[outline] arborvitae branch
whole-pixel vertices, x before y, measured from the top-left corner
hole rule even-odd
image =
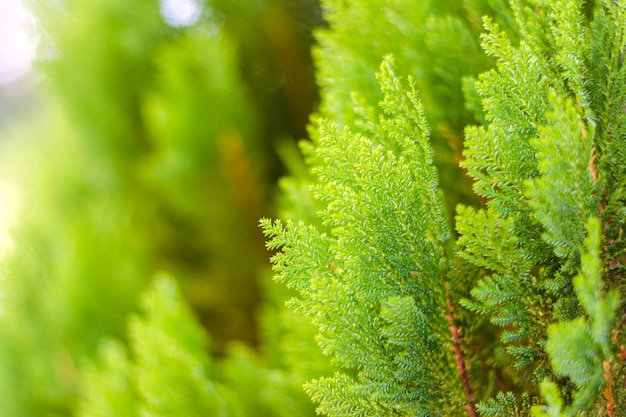
[[[448,268],[446,257],[449,250],[449,233],[440,198],[422,107],[412,82],[407,83],[395,76],[390,59],[384,61],[378,77],[384,98],[377,106],[371,106],[365,122],[377,122],[387,134],[366,136],[322,122],[319,127],[320,141],[315,153],[318,163],[314,170],[321,183],[314,189],[318,199],[329,204],[322,216],[331,233],[326,234],[302,225],[264,222],[267,234],[273,237],[270,247],[284,247],[274,260],[280,278],[300,291],[299,299],[293,303],[310,317],[320,330],[319,341],[323,350],[346,370],[331,378],[323,378],[307,384],[307,390],[320,404],[320,410],[335,416],[359,416],[375,414],[428,415],[452,400],[451,413],[456,416],[472,396],[463,401],[465,384],[469,384],[462,354],[458,357],[462,372],[454,369],[454,354],[447,347],[460,349],[460,337],[457,332],[450,340],[450,327],[446,317],[446,296],[441,280]],[[372,400],[366,403],[360,399],[364,394]],[[354,379],[352,369],[358,370],[358,377]]]

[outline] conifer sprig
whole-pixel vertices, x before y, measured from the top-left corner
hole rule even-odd
[[[620,301],[618,291],[605,289],[600,276],[601,270],[600,252],[601,236],[600,221],[596,218],[591,218],[587,223],[588,234],[581,256],[581,270],[574,280],[575,292],[587,316],[561,322],[551,325],[548,331],[546,350],[552,362],[553,369],[557,375],[568,378],[575,386],[572,403],[563,410],[566,415],[574,415],[593,409],[602,387],[610,388],[605,391],[604,405],[609,415],[615,408],[611,387],[611,362],[614,348],[612,339],[615,313]],[[548,409],[555,413],[560,411],[563,406],[562,400],[552,399],[547,395]],[[541,408],[535,407],[535,415],[545,415]],[[547,383],[543,388],[544,393],[551,391],[551,386]]]
[[[520,46],[514,47],[505,33],[486,18],[485,27],[490,31],[484,38],[485,51],[498,58],[497,68],[481,76],[476,86],[482,98],[488,125],[466,130],[467,138],[464,166],[475,180],[475,191],[489,200],[487,210],[460,209],[457,221],[463,257],[494,272],[491,276],[482,280],[473,291],[474,298],[481,304],[467,303],[473,309],[490,314],[494,323],[500,326],[514,326],[503,333],[503,341],[508,344],[521,341],[533,334],[545,334],[546,326],[553,320],[574,314],[571,280],[574,274],[580,246],[586,234],[584,224],[586,218],[598,212],[598,202],[595,197],[594,174],[589,167],[593,152],[594,127],[589,122],[591,114],[584,71],[575,66],[590,54],[582,48],[589,43],[570,40],[578,35],[581,26],[584,39],[588,31],[583,27],[582,3],[573,0],[537,5],[530,18],[530,8],[515,2],[514,9],[518,18],[529,17],[529,24],[518,21],[523,28]],[[525,366],[538,359],[545,364],[542,343],[524,343],[520,346],[510,345],[508,349],[516,358],[518,366]],[[481,246],[499,238],[506,243],[492,253],[482,252]],[[548,369],[540,364],[536,377],[540,380]],[[509,268],[501,268],[502,260],[512,261]],[[474,225],[487,225],[482,231]]]
[[[604,239],[610,243],[604,248],[620,254],[615,237],[623,229],[614,212],[619,204],[610,188],[615,187],[610,172],[623,164],[603,153],[612,146],[604,133],[607,126],[618,124],[623,115],[610,122],[598,117],[606,107],[593,97],[608,86],[619,98],[623,92],[612,85],[614,75],[623,71],[621,63],[606,58],[612,55],[602,52],[608,40],[618,38],[625,30],[619,4],[612,2],[599,2],[590,18],[585,17],[583,3],[579,1],[556,1],[551,2],[514,2],[513,6],[522,34],[520,44],[514,47],[504,33],[487,19],[485,26],[491,32],[483,38],[486,51],[498,58],[497,68],[481,76],[475,86],[482,98],[488,125],[467,129],[466,167],[475,180],[475,191],[487,198],[487,209],[460,208],[457,220],[462,257],[484,269],[486,274],[472,291],[473,299],[464,303],[467,307],[490,317],[493,323],[503,328],[501,339],[520,367],[533,366],[536,383],[552,373],[562,377],[555,385],[545,385],[546,399],[573,395],[573,404],[553,402],[553,415],[579,413],[593,408],[601,386],[611,387],[611,365],[603,365],[603,361],[612,356],[610,337],[592,343],[582,313],[590,303],[596,305],[602,292],[587,292],[588,301],[581,299],[580,277],[593,272],[598,281],[601,273],[610,270],[596,261],[592,266],[584,257],[583,242],[598,231],[586,224],[588,217],[602,216],[604,220]],[[607,409],[615,409],[610,389],[606,395]],[[606,312],[604,324],[611,328],[610,313]],[[480,408],[494,410],[495,402]],[[610,273],[607,282],[617,282]],[[602,46],[591,39],[603,39]],[[604,101],[614,100],[607,93]]]
[[[315,150],[317,164],[313,169],[319,180],[313,191],[317,198],[327,203],[322,218],[330,233],[323,234],[302,225],[263,221],[266,232],[271,238],[270,248],[282,247],[282,251],[273,258],[280,279],[300,290],[299,300],[294,303],[309,315],[320,330],[319,341],[325,352],[345,370],[333,376],[310,382],[306,387],[313,399],[320,403],[319,411],[334,416],[360,416],[385,414],[410,415],[427,415],[447,403],[455,416],[467,405],[460,335],[447,304],[446,275],[449,267],[445,260],[450,252],[450,235],[442,203],[428,139],[428,132],[417,95],[411,81],[403,82],[393,73],[391,61],[386,59],[378,76],[384,100],[364,113],[381,126],[386,136],[355,134],[348,128],[340,129],[324,121],[319,123],[319,143]]]

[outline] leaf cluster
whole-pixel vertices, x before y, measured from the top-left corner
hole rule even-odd
[[[512,1],[509,8],[483,18],[482,46],[496,66],[462,85],[466,100],[480,125],[466,127],[462,166],[473,180],[473,189],[485,204],[481,207],[460,204],[456,210],[457,242],[453,242],[429,148],[436,148],[438,123],[431,137],[425,124],[438,118],[429,112],[431,94],[446,102],[438,90],[421,84],[428,71],[418,55],[429,46],[410,56],[400,47],[393,50],[393,71],[387,56],[378,75],[380,93],[375,92],[364,68],[369,67],[364,38],[385,46],[384,34],[404,26],[398,22],[393,28],[372,26],[378,35],[367,38],[361,23],[382,10],[396,23],[395,6],[380,9],[356,2],[350,5],[328,2],[331,30],[322,35],[318,58],[325,92],[321,114],[331,118],[317,123],[315,143],[308,156],[316,181],[311,190],[322,206],[319,216],[325,228],[290,222],[263,222],[272,249],[283,248],[273,259],[278,279],[300,292],[290,304],[310,317],[319,330],[318,342],[335,363],[345,369],[342,373],[310,382],[307,389],[326,415],[455,415],[467,408],[469,415],[525,415],[544,412],[535,405],[542,391],[553,415],[583,413],[605,409],[611,416],[621,396],[614,383],[624,360],[619,352],[623,336],[615,317],[622,291],[622,186],[616,174],[624,165],[615,146],[624,136],[624,113],[614,110],[622,103],[626,79],[622,74],[625,25],[621,3],[600,1],[591,6],[575,0],[549,1]],[[403,87],[394,71],[412,75],[415,67],[423,71]],[[445,388],[447,403],[431,395],[432,381]],[[490,328],[480,319],[488,319],[500,335],[495,347]],[[484,399],[497,394],[474,408],[476,393]],[[498,355],[504,349],[512,368]],[[455,354],[432,355],[443,348]],[[461,339],[461,324],[469,334]],[[549,376],[555,383],[541,383]]]

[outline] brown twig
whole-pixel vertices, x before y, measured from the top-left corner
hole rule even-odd
[[[460,335],[461,330],[454,322],[455,318],[454,313],[454,307],[449,297],[446,297],[446,302],[449,313],[446,318],[450,326],[449,327],[452,337],[453,344],[452,349],[454,351],[456,363],[463,385],[464,390],[468,401],[467,407],[470,417],[478,417],[475,402],[475,398],[472,391],[467,373],[466,360],[463,352],[461,346],[462,339]]]
[[[593,183],[596,184],[598,181],[598,175],[596,163],[596,152],[595,147],[591,149],[590,161],[589,159],[588,169],[591,174],[593,179]],[[584,131],[584,136],[586,136],[586,131]]]

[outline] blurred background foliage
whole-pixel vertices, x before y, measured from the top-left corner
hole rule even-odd
[[[55,108],[55,126],[33,136],[32,148],[52,147],[49,152],[27,151],[29,156],[42,155],[30,176],[44,176],[25,189],[34,192],[23,200],[52,199],[28,206],[44,223],[60,227],[77,222],[89,208],[97,212],[76,227],[81,239],[78,249],[94,253],[72,255],[72,262],[83,262],[89,271],[75,270],[76,285],[83,285],[83,276],[102,275],[102,288],[92,289],[102,306],[122,301],[112,280],[118,267],[125,282],[133,275],[138,290],[154,270],[166,270],[177,276],[189,301],[215,338],[215,354],[223,351],[223,341],[235,338],[255,345],[253,314],[259,296],[255,276],[267,263],[262,237],[257,226],[259,217],[269,214],[275,181],[284,170],[275,150],[280,140],[293,140],[304,136],[306,120],[316,100],[310,55],[311,28],[320,22],[316,4],[308,0],[287,4],[275,1],[243,2],[220,1],[197,3],[202,11],[193,25],[175,27],[165,21],[157,1],[141,0],[132,4],[116,0],[39,2],[34,5],[44,37],[39,67],[49,102],[45,109]],[[54,240],[68,232],[50,231],[49,241],[62,250]],[[84,236],[96,221],[102,223],[92,236]],[[94,239],[109,247],[93,250]],[[59,183],[50,185],[52,171]],[[283,32],[271,33],[275,26]]]
[[[365,105],[376,105],[380,92],[374,76],[384,55],[394,53],[398,69],[415,77],[432,128],[436,162],[450,191],[446,195],[450,213],[458,202],[478,204],[457,164],[461,154],[463,127],[483,117],[471,105],[473,92],[465,88],[469,106],[465,109],[462,76],[471,77],[493,64],[479,49],[480,15],[491,13],[497,21],[507,21],[510,13],[500,0],[380,2],[381,15],[369,13],[373,8],[327,0],[320,6],[316,0],[206,0],[194,2],[193,19],[183,22],[170,19],[158,0],[31,0],[41,36],[38,69],[42,92],[37,109],[8,132],[5,128],[0,151],[0,175],[16,187],[20,205],[13,229],[13,249],[3,257],[0,326],[0,410],[5,417],[213,415],[236,416],[314,416],[314,406],[300,387],[305,381],[334,371],[313,340],[316,330],[302,317],[282,307],[290,292],[270,282],[269,255],[258,225],[260,217],[281,217],[314,223],[318,204],[309,193],[310,175],[295,142],[309,148],[307,125],[312,111],[339,124],[348,124]]]
[[[3,416],[28,416],[69,415],[75,410],[83,366],[94,358],[106,337],[128,342],[127,317],[138,310],[138,297],[157,272],[175,275],[184,297],[213,340],[206,348],[212,355],[225,356],[228,342],[236,340],[250,347],[259,347],[256,318],[259,314],[260,282],[269,276],[268,256],[257,221],[271,214],[276,180],[285,171],[276,150],[279,144],[305,137],[307,119],[317,100],[310,54],[312,28],[322,23],[316,1],[208,1],[196,3],[197,12],[193,22],[169,22],[159,1],[67,0],[33,2],[41,37],[39,70],[43,92],[41,111],[4,135],[2,176],[18,186],[20,206],[13,233],[14,249],[5,258],[0,325],[0,399]]]

